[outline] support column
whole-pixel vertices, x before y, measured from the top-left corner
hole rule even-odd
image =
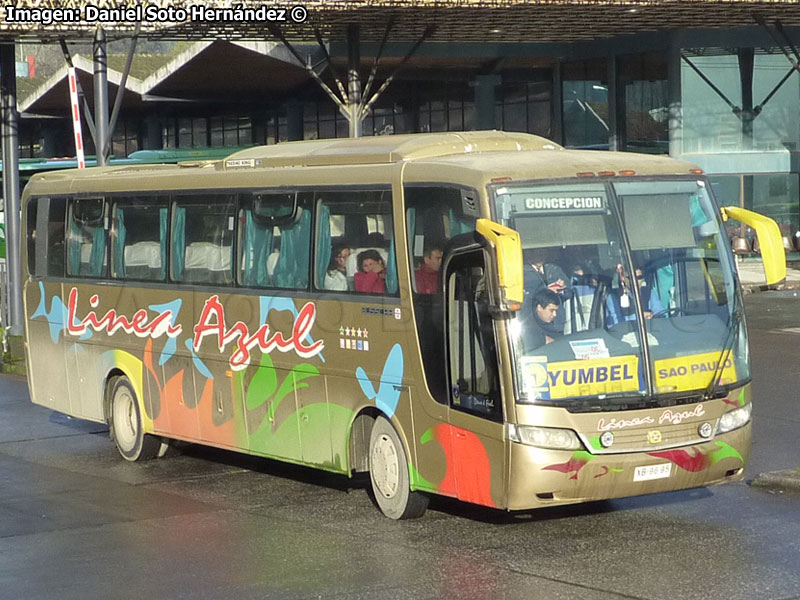
[[[564,144],[563,112],[563,66],[560,60],[553,66],[551,101],[551,135],[552,140],[562,145]]]
[[[148,117],[143,120],[143,124],[141,132],[142,142],[142,149],[147,149],[156,150],[162,148],[161,128],[159,119],[155,117]]]
[[[93,45],[94,69],[94,106],[95,114],[94,118],[96,130],[95,143],[96,147],[95,151],[98,166],[105,166],[107,163],[105,154],[103,150],[106,145],[106,141],[112,133],[108,131],[109,116],[108,103],[107,68],[106,37],[103,29],[98,27],[95,34]]]
[[[680,38],[673,34],[668,52],[668,112],[669,134],[669,155],[674,158],[679,157],[683,152],[682,94],[681,73],[681,53]]]
[[[358,138],[362,136],[361,94],[361,87],[359,74],[360,60],[360,30],[358,24],[349,24],[347,32],[348,63],[347,80],[347,105],[349,116],[349,137],[354,138]]]
[[[14,336],[22,336],[24,332],[24,322],[22,298],[20,250],[21,246],[20,217],[19,160],[19,142],[18,137],[19,115],[17,108],[15,63],[15,44],[0,44],[0,92],[2,96],[2,141],[3,183],[6,247],[6,261],[8,277],[8,299],[9,335]],[[0,290],[1,294],[7,290]]]
[[[755,53],[753,48],[739,48],[738,55],[739,70],[742,94],[741,114],[742,132],[742,146],[744,150],[750,150],[753,146],[753,122],[754,118],[753,105],[753,89],[754,59]]]
[[[42,150],[42,155],[46,158],[58,156],[60,154],[58,150],[58,140],[59,132],[53,128],[45,127],[42,130],[42,137],[43,141]]]
[[[304,139],[304,123],[303,104],[299,101],[295,99],[290,101],[286,106],[287,124],[287,137],[288,141],[298,141]]]
[[[619,104],[617,79],[617,56],[612,54],[606,58],[606,73],[608,100],[608,125],[609,131],[608,146],[610,151],[618,151],[622,149],[621,146],[619,132]]]
[[[477,75],[474,82],[475,98],[475,121],[477,130],[491,130],[497,127],[495,118],[496,88],[501,82],[501,76],[497,74],[490,74],[488,75]]]

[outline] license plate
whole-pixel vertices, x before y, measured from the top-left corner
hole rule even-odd
[[[666,478],[670,476],[671,472],[672,463],[666,463],[662,464],[635,467],[634,471],[634,475],[633,479],[635,482]]]

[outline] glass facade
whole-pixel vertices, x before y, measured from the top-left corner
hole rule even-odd
[[[696,163],[710,174],[720,203],[739,206],[762,213],[776,220],[781,228],[786,250],[796,250],[797,237],[795,233],[800,229],[800,175],[797,171],[796,153],[800,144],[800,76],[780,51],[758,49],[752,56],[752,96],[753,112],[749,128],[747,115],[740,110],[747,100],[747,93],[743,94],[742,71],[747,75],[748,52],[708,50],[685,50],[681,66],[683,125],[680,137],[681,157]],[[753,233],[745,228],[734,225],[732,233],[747,239],[752,249]]]
[[[752,142],[743,133],[742,120],[738,111],[742,106],[742,88],[738,54],[726,54],[707,56],[692,56],[692,51],[686,51],[686,59],[706,76],[707,82],[685,59],[681,66],[683,117],[683,133],[682,140],[684,153],[706,153],[737,152],[755,150],[763,152],[784,152],[798,149],[800,141],[800,75],[796,72],[783,54],[756,54],[754,58],[753,79],[753,103],[761,108],[753,119]],[[729,102],[712,89],[709,82],[719,89]],[[766,99],[774,90],[774,95]]]

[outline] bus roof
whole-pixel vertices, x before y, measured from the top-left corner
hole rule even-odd
[[[524,133],[492,131],[476,131],[367,137],[358,139],[337,139],[291,142],[239,150],[222,160],[205,159],[183,161],[176,164],[127,164],[82,170],[72,169],[48,175],[40,174],[31,180],[35,187],[62,187],[69,182],[74,185],[72,191],[103,192],[105,185],[99,177],[113,176],[115,189],[178,189],[190,184],[203,186],[197,178],[201,177],[214,188],[222,183],[211,181],[220,176],[230,182],[233,175],[243,186],[264,185],[263,174],[269,172],[274,185],[318,184],[324,179],[329,183],[364,183],[386,179],[385,171],[400,162],[407,164],[403,179],[410,182],[432,182],[457,183],[477,188],[498,181],[508,182],[538,179],[625,175],[652,175],[701,174],[693,164],[661,156],[594,150],[568,150],[544,138]],[[293,168],[322,167],[323,171],[314,168],[301,182]],[[341,171],[340,166],[359,168],[359,173]],[[329,173],[323,167],[335,167]]]
[[[355,139],[333,139],[285,143],[271,146],[256,147],[232,154],[225,161],[225,169],[300,166],[329,166],[351,164],[383,164],[409,160],[427,159],[445,156],[487,152],[537,150],[561,150],[561,146],[542,137],[523,133],[492,131],[459,132],[379,136]]]

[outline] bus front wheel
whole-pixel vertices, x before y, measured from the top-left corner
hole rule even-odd
[[[383,417],[377,417],[371,433],[369,451],[369,469],[372,488],[378,506],[387,517],[394,519],[407,519],[423,516],[428,504],[428,497],[419,492],[411,492],[409,484],[409,472],[407,458],[399,437],[391,423]]]
[[[161,447],[161,441],[153,436],[144,433],[140,411],[137,399],[130,382],[126,377],[119,377],[113,382],[109,420],[109,426],[111,435],[120,454],[128,461],[146,460],[156,457]]]

